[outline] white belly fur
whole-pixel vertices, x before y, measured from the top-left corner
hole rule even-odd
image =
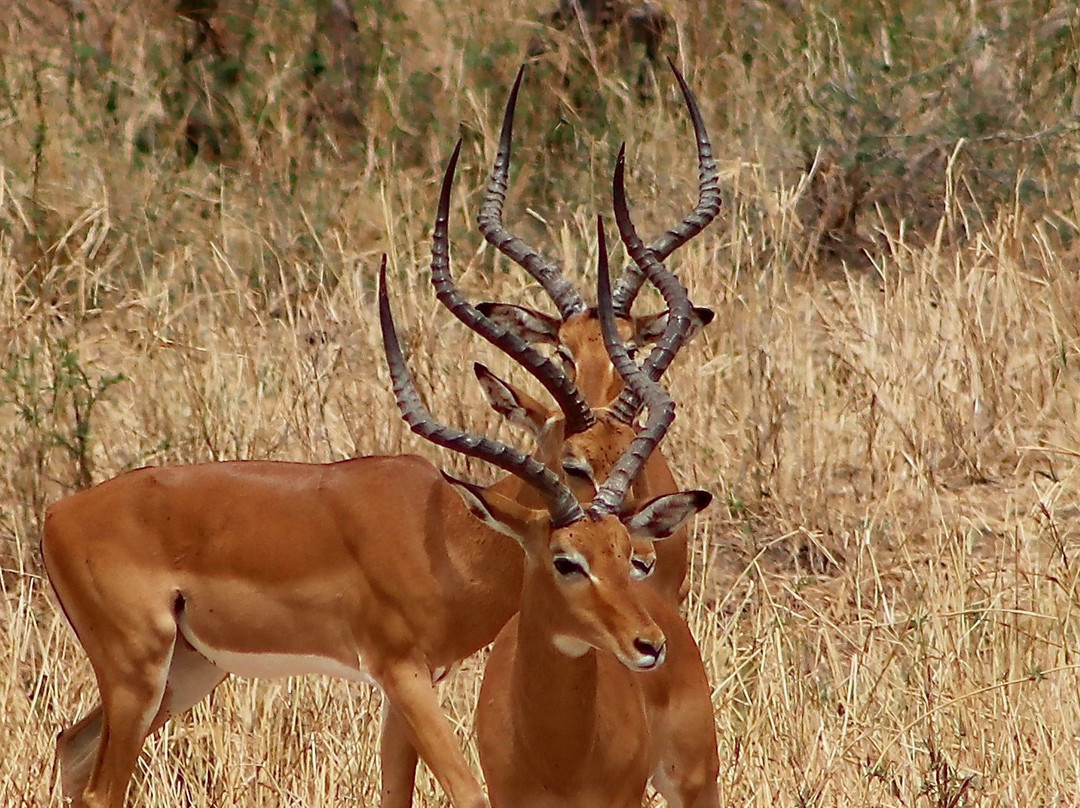
[[[202,641],[181,618],[180,631],[193,648],[220,669],[236,676],[252,678],[273,678],[313,674],[320,674],[378,686],[378,684],[364,668],[358,656],[356,667],[351,666],[331,657],[305,654],[253,653],[238,652],[216,648]]]

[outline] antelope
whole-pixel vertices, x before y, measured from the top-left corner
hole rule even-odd
[[[579,437],[595,464],[587,469],[589,479],[609,480],[627,448],[636,438],[632,424],[641,405],[634,391],[625,389],[610,407],[576,415],[573,423],[564,415],[555,434],[554,419],[546,420],[538,435],[542,457],[557,453],[561,467],[566,457],[566,441]],[[684,675],[685,683],[672,687],[670,682],[660,688],[656,702],[670,706],[674,712],[708,717],[697,722],[693,742],[679,745],[683,759],[692,752],[698,763],[681,762],[658,768],[653,782],[665,785],[671,794],[671,783],[678,783],[683,793],[697,794],[709,777],[700,773],[712,771],[714,783],[716,766],[699,763],[715,757],[715,733],[713,729],[707,682],[701,672],[697,677]],[[636,233],[627,208],[624,184],[625,153],[621,151],[615,168],[614,193],[616,217],[621,234],[635,263],[661,291],[672,313],[666,320],[662,349],[654,358],[661,366],[646,365],[646,370],[659,376],[678,350],[693,325],[686,290],[655,260]],[[432,277],[439,300],[456,316],[502,350],[516,337],[503,331],[463,298],[450,275],[446,232],[450,189],[460,149],[452,155],[446,170],[434,238]],[[648,577],[656,564],[651,541],[635,541],[630,559],[638,578]],[[673,608],[665,621],[680,638],[686,664],[700,666],[692,639]],[[596,490],[591,482],[586,484],[569,470],[576,467],[574,460],[562,472],[572,491],[582,501],[592,498]],[[407,766],[395,774],[389,774],[385,757],[383,774],[399,783],[397,793],[411,793],[413,769]],[[527,484],[515,489],[503,479],[498,495],[529,505]],[[477,374],[485,385],[507,385],[479,365]],[[509,400],[506,405],[512,417],[525,395]],[[675,697],[680,687],[691,688],[693,698]],[[697,772],[697,780],[688,785],[688,776],[685,772]],[[393,761],[407,762],[405,755],[392,755]],[[519,340],[519,351],[532,347]],[[639,502],[650,498],[638,492]],[[646,470],[652,457],[643,460]],[[506,351],[526,366],[512,351]]]
[[[477,218],[478,226],[487,241],[536,279],[560,312],[558,318],[524,307],[494,302],[479,303],[478,311],[521,340],[534,345],[551,345],[590,406],[597,408],[610,404],[620,393],[623,383],[605,351],[597,310],[588,306],[578,291],[555,264],[511,232],[503,225],[503,208],[507,188],[515,110],[525,66],[519,69],[505,108],[496,156]],[[668,60],[680,88],[695,132],[699,169],[699,198],[695,209],[648,248],[654,258],[661,262],[703,230],[717,216],[721,203],[717,169],[705,124],[694,95],[674,63]],[[658,342],[668,325],[668,312],[633,317],[630,310],[645,279],[645,272],[635,262],[628,267],[613,296],[613,307],[633,352]],[[579,484],[596,486],[597,475],[609,464],[597,452],[618,456],[619,442],[602,418],[594,431],[570,430],[565,447],[564,466]],[[482,370],[477,372],[492,405],[514,423],[535,434],[550,413],[530,407],[531,399]],[[657,548],[657,570],[653,584],[681,602],[688,593],[687,533],[683,531]],[[646,466],[638,485],[645,496],[676,491],[676,483],[664,456],[658,451]],[[693,339],[714,317],[712,310],[694,306],[689,313],[689,327],[683,342]],[[672,359],[655,347],[645,367],[651,378],[657,381]],[[432,275],[433,284],[446,286],[448,279]]]
[[[606,347],[629,387],[617,404],[635,411],[644,403],[650,415],[587,506],[571,491],[560,463],[564,421],[551,418],[541,436],[534,466],[516,471],[507,461],[508,447],[434,424],[405,366],[385,291],[385,273],[380,278],[380,321],[396,397],[403,415],[416,432],[443,445],[490,461],[520,477],[541,496],[540,508],[500,491],[457,481],[474,500],[478,517],[521,542],[526,558],[520,611],[499,634],[485,672],[476,718],[481,762],[493,806],[640,806],[649,776],[671,806],[717,807],[716,778],[719,770],[710,688],[695,641],[675,605],[651,588],[637,584],[642,572],[633,562],[632,538],[651,542],[666,539],[712,500],[705,490],[666,493],[631,508],[623,507],[629,488],[674,418],[674,402],[626,355],[612,314],[604,232],[598,217],[600,307]],[[676,326],[662,343],[674,352],[682,335]],[[673,309],[673,321],[686,317]],[[628,219],[620,216],[620,233]]]
[[[78,807],[120,808],[145,738],[207,695],[230,674],[254,677],[320,673],[379,686],[387,700],[381,747],[383,767],[382,805],[410,804],[417,753],[427,764],[455,806],[480,807],[487,802],[439,705],[432,681],[492,640],[517,609],[524,564],[520,547],[474,516],[475,504],[427,461],[415,456],[374,456],[326,464],[238,461],[133,470],[53,504],[47,512],[41,545],[47,575],[60,606],[91,662],[102,702],[57,739],[62,788]],[[562,367],[471,308],[477,328],[538,378],[560,405],[566,432],[580,431],[594,419],[591,410]],[[433,276],[448,259],[448,213],[454,162],[445,174],[432,246]],[[502,481],[503,490],[521,486],[519,476]],[[631,392],[624,405],[633,410]]]
[[[632,390],[624,390],[610,407],[598,410],[589,406],[564,366],[541,354],[535,346],[488,316],[466,300],[456,286],[450,272],[448,227],[450,198],[461,146],[459,141],[445,169],[432,240],[431,278],[438,298],[460,321],[510,356],[542,383],[558,404],[562,421],[557,450],[570,454],[580,450],[582,459],[566,464],[577,475],[570,487],[583,501],[591,498],[599,486],[596,481],[609,479],[618,460],[636,438],[632,423],[642,405]],[[661,375],[692,328],[692,316],[685,288],[650,254],[638,237],[626,209],[622,156],[616,166],[619,196],[616,207],[621,231],[637,267],[658,287],[675,314],[665,318],[665,336],[661,338],[663,348],[646,362],[646,374]],[[417,758],[410,745],[409,738],[391,703],[383,725],[382,748],[383,805],[410,806]],[[660,567],[651,541],[636,541],[631,561],[639,576],[647,577]],[[505,497],[529,501],[530,489],[513,475],[496,483],[496,490]],[[641,500],[664,493],[675,493],[674,485],[669,491],[650,492],[637,484],[634,493]],[[645,462],[646,473],[656,458],[649,456]],[[575,449],[564,448],[573,441]]]
[[[482,523],[432,464],[416,456],[373,457],[323,464],[239,461],[133,470],[51,505],[40,544],[49,581],[64,613],[91,662],[102,702],[57,739],[62,788],[76,806],[120,808],[145,738],[207,695],[228,676],[278,676],[320,673],[378,685],[388,704],[383,731],[383,804],[410,803],[417,752],[426,762],[455,806],[483,807],[485,798],[438,703],[431,681],[490,642],[518,607],[523,561],[519,547]],[[530,346],[510,340],[506,348],[552,391],[569,425],[585,423],[590,410],[562,368]],[[449,173],[440,200],[432,263],[448,254],[446,224],[451,189]],[[391,773],[406,769],[409,788],[398,791]]]

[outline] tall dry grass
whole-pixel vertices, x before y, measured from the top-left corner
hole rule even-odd
[[[719,221],[671,262],[698,303],[717,309],[717,321],[668,374],[680,414],[666,445],[681,480],[716,491],[719,503],[697,524],[689,617],[713,683],[724,805],[1069,805],[1080,791],[1075,739],[1080,720],[1077,499],[1080,290],[1075,242],[1080,191],[1068,137],[1080,96],[1065,50],[1076,40],[1076,13],[1012,2],[958,12],[912,4],[743,4],[672,2],[673,42],[701,99],[722,167],[726,204]],[[493,9],[468,0],[458,4],[356,3],[361,20],[382,11],[378,57],[368,64],[368,116],[361,131],[306,117],[303,68],[315,14],[300,4],[283,17],[255,4],[240,78],[203,59],[179,68],[182,34],[163,7],[147,4],[118,19],[108,51],[94,37],[92,16],[74,26],[56,5],[22,5],[6,21],[0,51],[0,679],[0,805],[54,805],[53,736],[95,702],[92,672],[46,591],[37,545],[44,507],[78,487],[140,465],[251,457],[327,461],[364,453],[416,451],[482,481],[492,473],[419,443],[398,423],[374,325],[373,276],[380,252],[390,253],[395,300],[415,370],[434,410],[452,422],[502,434],[462,364],[473,355],[509,371],[435,304],[423,273],[440,165],[459,134],[467,140],[451,221],[456,274],[470,295],[545,305],[532,286],[483,246],[472,223],[506,87],[543,4],[520,0]],[[378,694],[336,682],[313,679],[229,683],[149,743],[131,797],[144,806],[373,804],[377,793]],[[590,286],[595,256],[591,217],[608,210],[611,163],[619,141],[629,141],[630,189],[639,228],[657,234],[692,201],[692,142],[670,80],[657,102],[637,103],[630,66],[562,82],[556,57],[531,72],[523,95],[508,219]],[[212,107],[229,147],[191,159],[174,105]],[[447,709],[468,745],[481,661],[472,659],[444,690]],[[418,783],[421,805],[443,799],[426,771]]]

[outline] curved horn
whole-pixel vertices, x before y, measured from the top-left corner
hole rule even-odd
[[[395,327],[386,286],[386,255],[380,265],[378,293],[379,315],[384,349],[397,404],[405,421],[416,434],[444,448],[491,463],[515,475],[533,487],[543,496],[555,525],[561,527],[581,519],[584,515],[580,505],[569,489],[549,467],[496,440],[455,429],[437,422],[423,403],[406,364]]]
[[[659,290],[669,308],[668,319],[664,332],[646,360],[642,371],[652,382],[657,381],[673,360],[691,326],[690,307],[687,291],[673,274],[661,265],[640,239],[630,217],[625,194],[625,144],[620,148],[613,179],[613,193],[614,209],[620,235],[628,252],[635,263]],[[642,406],[642,398],[629,386],[625,388],[609,409],[621,420],[630,423]]]
[[[459,140],[445,171],[432,240],[431,280],[435,288],[438,299],[464,324],[511,357],[533,375],[555,399],[565,416],[567,436],[582,432],[594,423],[594,416],[590,407],[564,370],[530,345],[484,315],[464,298],[456,287],[450,273],[448,222],[451,191],[462,142]]]
[[[699,178],[699,197],[697,205],[682,221],[651,244],[649,248],[657,260],[662,262],[673,252],[703,230],[718,214],[722,201],[720,195],[718,171],[705,125],[695,97],[681,73],[669,56],[668,62],[678,82],[693,124],[698,152]],[[613,296],[613,306],[617,316],[628,317],[634,301],[645,279],[645,273],[635,264],[627,267]]]
[[[505,110],[496,157],[477,217],[479,229],[489,243],[528,272],[543,288],[553,301],[564,321],[587,310],[587,306],[576,289],[561,273],[558,267],[504,227],[502,220],[502,212],[507,190],[513,122],[517,98],[525,67],[521,65],[514,83]]]
[[[598,269],[598,306],[604,342],[613,363],[625,382],[627,389],[633,389],[637,397],[649,408],[649,419],[620,458],[597,493],[588,509],[591,514],[617,513],[633,481],[675,418],[675,404],[668,394],[645,374],[629,356],[618,333],[612,302],[606,245],[602,222],[598,216],[598,238],[600,255]]]

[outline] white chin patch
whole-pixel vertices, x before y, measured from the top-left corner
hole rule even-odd
[[[558,634],[553,637],[553,644],[560,652],[572,658],[579,658],[589,651],[590,647],[587,643],[573,637],[566,635]]]

